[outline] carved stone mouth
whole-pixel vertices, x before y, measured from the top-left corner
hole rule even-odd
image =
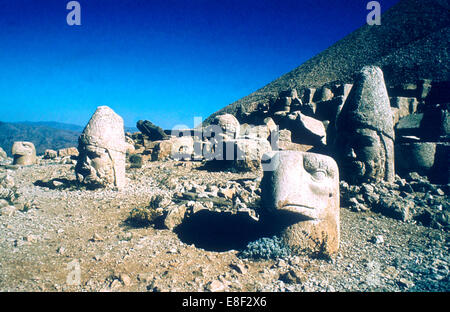
[[[288,203],[288,204],[283,205],[282,209],[291,207],[294,208],[300,208],[311,209],[315,209],[315,208],[303,205],[295,204]]]
[[[281,208],[281,210],[287,211],[306,217],[313,220],[318,219],[314,216],[314,212],[315,208],[308,206],[304,205],[294,204],[289,203],[284,205]]]

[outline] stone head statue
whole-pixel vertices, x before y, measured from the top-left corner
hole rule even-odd
[[[99,106],[79,138],[79,158],[75,169],[78,181],[82,183],[103,186],[111,186],[119,188],[125,186],[125,165],[126,149],[123,119],[107,106]]]
[[[289,246],[295,250],[304,250],[331,255],[338,251],[340,235],[339,210],[339,174],[336,162],[331,158],[325,155],[294,151],[280,151],[265,154],[263,158],[265,172],[261,183],[262,197],[262,213],[269,223],[285,224],[287,226],[281,229],[282,237]]]
[[[393,121],[388,94],[381,69],[374,66],[365,66],[356,77],[355,83],[337,119],[337,129],[335,145],[336,158],[341,170],[341,175],[346,181],[359,183],[364,182],[393,181],[395,176],[394,169],[394,136]]]
[[[34,144],[30,142],[20,141],[16,142],[15,141],[12,147],[12,154],[14,158],[13,163],[13,164],[18,165],[31,165],[36,163],[36,152]]]

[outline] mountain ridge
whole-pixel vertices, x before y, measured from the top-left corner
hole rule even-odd
[[[392,85],[402,83],[415,82],[421,79],[431,79],[437,81],[450,81],[450,65],[448,61],[449,50],[448,43],[450,39],[450,14],[446,14],[450,9],[450,0],[401,0],[382,15],[382,24],[378,26],[364,25],[291,71],[281,76],[265,86],[217,111],[207,118],[204,123],[208,124],[219,114],[230,113],[239,118],[239,112],[249,112],[255,107],[257,102],[263,101],[270,96],[276,96],[279,92],[292,88],[308,87],[316,88],[331,82],[342,83],[351,83],[356,72],[366,65],[376,65],[382,68],[387,84]]]

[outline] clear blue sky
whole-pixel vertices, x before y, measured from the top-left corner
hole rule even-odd
[[[368,13],[365,0],[343,0],[335,1],[313,0],[81,0],[81,26],[68,26],[66,22],[68,0],[0,0],[0,93],[1,121],[55,121],[85,125],[98,105],[108,105],[123,117],[127,126],[134,126],[139,119],[147,119],[168,130],[178,123],[193,127],[193,116],[207,117],[212,113],[260,88],[298,66],[364,24]],[[398,0],[379,0],[383,12],[395,4]]]

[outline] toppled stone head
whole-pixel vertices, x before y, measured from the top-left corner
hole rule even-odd
[[[266,153],[263,158],[265,172],[261,183],[262,197],[262,214],[268,223],[272,224],[274,228],[281,225],[281,236],[291,249],[329,255],[336,253],[339,247],[340,232],[339,217],[339,176],[337,164],[332,158],[324,155],[304,152],[290,151]]]
[[[36,152],[34,144],[30,142],[19,141],[14,143],[12,147],[13,163],[15,165],[31,165],[36,163]]]
[[[387,181],[392,182],[395,176],[394,169],[394,134],[392,113],[383,74],[380,68],[373,66],[365,66],[356,77],[355,83],[337,119],[337,131],[335,145],[336,156],[343,179],[353,183]]]
[[[79,154],[78,161],[75,169],[77,180],[81,183],[97,186],[108,187],[106,186],[121,188],[125,185],[125,164],[126,150],[123,119],[110,108],[106,106],[99,106],[79,138],[79,144],[78,148]]]

